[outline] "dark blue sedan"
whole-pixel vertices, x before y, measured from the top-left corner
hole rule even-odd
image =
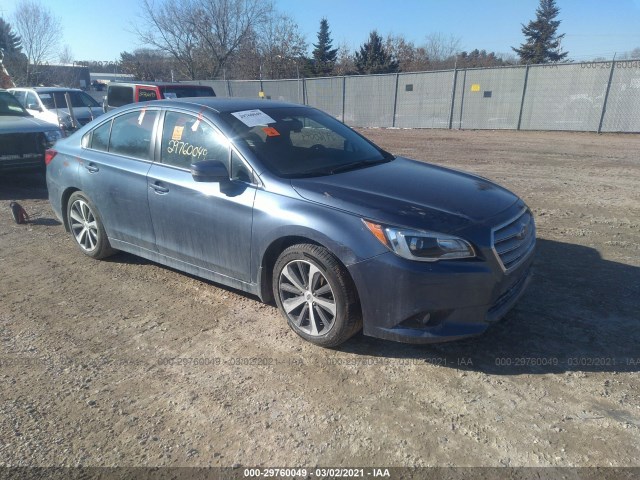
[[[414,343],[453,340],[481,333],[511,308],[527,286],[535,244],[535,225],[530,210],[516,195],[480,177],[391,155],[327,114],[313,108],[281,102],[244,99],[194,98],[151,102],[119,108],[90,123],[46,153],[47,180],[51,205],[83,253],[98,260],[120,250],[256,295],[266,302],[275,301],[292,329],[304,339],[326,347],[339,345],[362,328],[366,335]]]

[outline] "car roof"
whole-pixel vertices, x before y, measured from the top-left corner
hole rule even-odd
[[[135,81],[131,82],[110,82],[109,85],[116,86],[161,86],[184,87],[211,87],[208,85],[202,85],[190,83],[168,82],[142,81]]]
[[[307,107],[299,104],[281,101],[255,99],[253,98],[238,98],[202,97],[184,97],[186,98],[157,100],[143,103],[149,106],[154,105],[167,107],[168,106],[178,107],[193,106],[202,106],[207,107],[219,113],[232,112],[257,109],[266,108],[301,107]]]
[[[16,88],[11,88],[11,90],[23,91],[32,90],[42,93],[57,92],[68,92],[83,91],[80,89],[73,88],[57,87],[20,87]]]

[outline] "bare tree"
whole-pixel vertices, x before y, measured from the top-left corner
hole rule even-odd
[[[202,54],[198,33],[193,29],[194,17],[194,12],[196,5],[195,0],[185,0],[181,2],[175,2],[168,0],[161,0],[157,3],[153,0],[142,0],[139,24],[134,25],[134,31],[142,42],[168,53],[176,59],[183,73],[187,78],[197,79],[203,69]]]
[[[426,37],[426,41],[424,47],[427,56],[435,68],[446,68],[453,67],[455,61],[455,57],[460,51],[460,39],[451,35],[446,35],[442,33],[432,33]]]
[[[263,0],[185,0],[178,2],[171,0],[142,0],[139,25],[134,26],[134,30],[142,42],[172,55],[180,64],[189,78],[194,79],[203,76],[214,78],[220,75],[230,63],[233,56],[262,25],[266,21],[273,10],[271,3]]]
[[[31,67],[36,68],[44,63],[54,59],[62,36],[62,27],[59,19],[51,13],[49,9],[36,0],[22,0],[16,7],[14,24],[22,40],[23,50],[27,58],[27,67],[26,78],[27,84],[31,83],[32,75]]]
[[[336,62],[334,66],[333,74],[341,76],[344,75],[351,75],[357,73],[354,56],[346,43],[342,43],[338,49]]]
[[[59,63],[64,64],[69,64],[73,62],[74,60],[73,54],[69,45],[65,44],[62,50],[59,54]]]
[[[238,51],[244,40],[254,32],[259,31],[273,13],[273,7],[271,3],[263,0],[194,0],[194,7],[191,24],[198,36],[204,52],[209,59],[213,61],[211,74],[214,78],[219,75],[234,53]]]
[[[120,66],[122,72],[133,75],[136,80],[153,81],[167,81],[171,80],[173,63],[177,61],[164,52],[150,49],[138,49],[130,53],[123,51],[120,55]]]
[[[412,72],[428,70],[430,66],[429,59],[427,55],[425,47],[416,47],[414,43],[408,40],[402,35],[388,35],[385,43],[385,47],[398,62],[400,71],[405,72]]]
[[[304,38],[299,32],[297,24],[287,15],[274,15],[267,20],[259,33],[259,49],[262,59],[263,77],[275,79],[299,76],[300,62],[307,48]]]

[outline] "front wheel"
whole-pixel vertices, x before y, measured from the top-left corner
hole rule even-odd
[[[76,243],[84,254],[95,259],[99,259],[104,258],[116,252],[110,245],[100,216],[97,210],[90,200],[82,192],[74,192],[69,199],[67,207],[67,219],[70,231]]]
[[[273,289],[277,305],[287,320],[289,325],[298,335],[314,344],[325,347],[334,347],[346,341],[361,328],[362,320],[355,287],[346,270],[328,250],[320,246],[309,244],[302,244],[292,246],[284,250],[276,262],[273,273]]]

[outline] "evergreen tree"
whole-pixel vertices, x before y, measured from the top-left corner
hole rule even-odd
[[[398,71],[398,64],[391,54],[387,53],[386,49],[384,48],[382,39],[375,29],[370,33],[369,40],[360,47],[360,51],[355,53],[355,64],[359,74],[367,74],[393,73]]]
[[[21,39],[18,35],[14,33],[10,24],[6,22],[3,18],[0,18],[0,49],[3,49],[6,54],[20,53],[22,47],[21,43]]]
[[[314,46],[313,55],[313,73],[318,76],[325,76],[330,74],[336,62],[338,49],[332,49],[332,42],[328,22],[326,18],[322,18],[320,22],[320,28],[317,35],[318,43],[313,45]]]
[[[565,34],[557,35],[557,29],[562,21],[556,19],[559,13],[559,9],[556,5],[554,0],[540,0],[540,4],[536,11],[536,19],[529,22],[528,25],[522,25],[522,31],[526,39],[525,43],[521,44],[520,48],[511,47],[520,57],[521,63],[534,64],[538,64],[563,61],[569,52],[561,52],[560,43]]]

